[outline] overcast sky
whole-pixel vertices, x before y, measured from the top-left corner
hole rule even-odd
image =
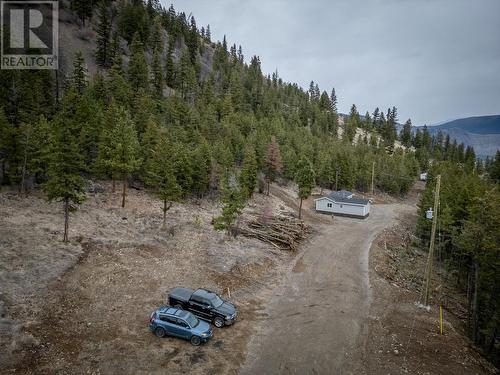
[[[372,111],[377,106],[385,110],[394,104],[398,109],[400,123],[411,117],[414,125],[432,124],[450,119],[477,115],[500,114],[500,0],[241,0],[160,0],[167,7],[172,3],[177,11],[192,12],[199,26],[210,24],[213,39],[221,40],[225,33],[229,44],[241,44],[247,62],[252,55],[260,55],[264,74],[271,73],[277,69],[281,78],[308,88],[311,79],[329,93],[335,87],[341,112],[348,112],[353,102],[361,112]]]

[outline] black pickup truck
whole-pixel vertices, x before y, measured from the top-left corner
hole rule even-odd
[[[224,326],[233,324],[236,319],[237,313],[236,309],[234,305],[222,299],[220,296],[213,292],[203,289],[192,290],[192,289],[177,287],[179,288],[174,288],[168,296],[168,301],[169,305],[179,309],[190,311],[202,319],[212,322],[216,327],[220,328]]]

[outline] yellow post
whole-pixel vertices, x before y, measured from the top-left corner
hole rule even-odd
[[[443,335],[443,310],[441,305],[440,308],[440,334]]]

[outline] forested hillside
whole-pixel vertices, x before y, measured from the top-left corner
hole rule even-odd
[[[72,72],[65,78],[46,71],[2,71],[0,123],[3,135],[0,146],[2,161],[1,183],[17,185],[23,193],[35,186],[43,186],[51,199],[60,199],[77,204],[85,197],[85,178],[110,178],[124,182],[123,189],[132,180],[141,181],[169,202],[191,195],[201,195],[220,190],[231,181],[254,185],[257,178],[239,178],[241,165],[252,165],[251,173],[266,172],[266,156],[272,135],[276,137],[283,168],[276,171],[286,178],[295,179],[299,159],[306,158],[314,168],[317,182],[326,187],[369,189],[372,161],[376,162],[376,184],[379,189],[396,194],[406,193],[419,168],[426,168],[431,140],[426,133],[413,137],[402,131],[402,143],[416,146],[419,166],[413,153],[391,150],[396,137],[397,109],[393,107],[385,114],[376,109],[372,117],[368,114],[361,120],[354,104],[343,126],[345,137],[337,139],[338,122],[335,91],[329,95],[312,82],[307,92],[296,84],[284,82],[275,74],[265,77],[261,71],[259,57],[253,56],[247,64],[241,47],[211,40],[210,26],[198,28],[194,17],[187,19],[185,13],[177,13],[173,7],[164,10],[157,1],[88,2],[75,0],[66,5],[80,17],[80,25],[89,24],[91,16],[96,27],[95,63],[100,67],[98,75],[89,76],[81,53],[75,54]],[[358,127],[381,134],[382,143],[375,137],[366,137],[354,147],[352,141]],[[474,158],[456,145],[446,145],[455,159]],[[240,186],[250,194],[256,186]]]

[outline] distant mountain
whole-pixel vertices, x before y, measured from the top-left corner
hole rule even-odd
[[[458,119],[427,127],[430,133],[434,134],[441,130],[445,133],[449,134],[451,139],[456,139],[458,143],[463,143],[467,146],[473,146],[478,157],[484,157],[494,155],[500,148],[500,115],[494,115],[490,116],[481,116]]]
[[[458,119],[442,123],[431,128],[435,129],[447,130],[454,129],[462,129],[469,133],[478,134],[500,134],[500,115],[493,115],[491,116],[483,116],[473,117]]]

